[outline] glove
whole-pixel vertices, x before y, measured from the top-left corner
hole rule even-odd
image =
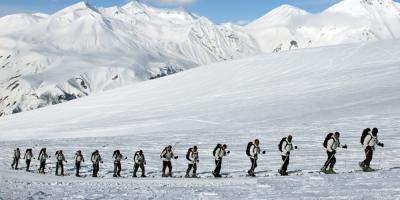
[[[262,154],[266,154],[266,151],[264,150],[263,149]]]
[[[128,157],[125,157],[125,161],[127,158]]]
[[[296,146],[293,147],[296,149],[298,149],[298,147]]]
[[[287,152],[286,155],[289,156],[290,156],[290,152]]]
[[[103,163],[103,161],[100,161],[100,163]]]
[[[197,163],[199,163],[199,160],[196,160]]]
[[[342,146],[342,148],[347,149],[347,144],[346,144]]]
[[[227,151],[227,154],[230,154],[230,151]]]
[[[384,144],[382,143],[378,143],[378,146],[384,147]]]
[[[144,165],[146,165],[146,161],[145,160]]]
[[[332,150],[332,153],[335,154],[336,154],[336,150]]]
[[[178,156],[175,156],[174,159],[178,159]]]

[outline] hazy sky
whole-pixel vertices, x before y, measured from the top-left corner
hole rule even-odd
[[[310,12],[318,12],[340,1],[341,0],[141,0],[149,4],[158,7],[183,7],[192,12],[202,16],[205,16],[218,23],[229,22],[250,21],[260,17],[272,9],[283,4],[289,4],[306,10]],[[49,14],[53,13],[65,7],[73,4],[79,2],[79,0],[0,0],[0,17],[9,14],[24,12],[27,13],[41,12]],[[116,5],[120,6],[126,4],[129,0],[86,0],[90,4],[99,7],[107,7]]]

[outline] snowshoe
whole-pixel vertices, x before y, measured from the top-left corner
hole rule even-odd
[[[255,177],[255,173],[249,170],[248,172],[248,176]]]
[[[113,177],[117,177],[116,173],[115,175],[114,173]]]
[[[192,178],[198,178],[198,177],[195,173],[194,175],[193,173]]]
[[[214,177],[218,178],[223,177],[219,174],[215,174],[217,173],[213,172]]]
[[[368,167],[366,167],[362,170],[365,172],[370,172],[375,171],[375,169]]]
[[[364,162],[359,162],[359,165],[362,170],[365,171],[366,168],[364,164],[362,163]]]
[[[185,178],[190,178],[189,174],[187,174],[186,173]]]
[[[140,176],[143,178],[147,177],[147,176],[143,174],[143,175]]]
[[[162,174],[162,177],[169,177],[165,174]]]
[[[278,172],[281,176],[288,176],[289,174],[285,171],[281,171],[283,170],[279,169]]]
[[[327,169],[327,174],[337,174],[333,169],[329,169],[328,171]]]

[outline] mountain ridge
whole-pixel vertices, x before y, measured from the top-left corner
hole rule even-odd
[[[0,18],[0,116],[34,109],[75,99],[122,86],[168,75],[202,65],[264,53],[348,43],[393,39],[400,38],[400,4],[391,0],[344,0],[320,13],[314,14],[289,5],[283,5],[245,26],[229,24],[216,24],[205,17],[199,16],[181,9],[166,9],[154,8],[137,1],[130,2],[120,7],[98,8],[82,2],[66,7],[51,15],[39,14],[21,14],[11,15]],[[363,11],[351,16],[345,8],[351,6]]]

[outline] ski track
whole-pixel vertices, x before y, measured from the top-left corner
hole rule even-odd
[[[310,173],[319,169],[325,160],[325,152],[320,143],[309,138],[321,138],[322,134],[308,126],[310,135],[296,137],[294,142],[300,148],[292,153],[290,171],[303,170],[288,177],[277,176],[277,171],[282,163],[275,144],[283,134],[276,135],[265,134],[268,130],[257,129],[244,137],[240,132],[198,132],[194,134],[174,133],[177,143],[175,152],[181,157],[173,162],[174,175],[183,176],[187,166],[185,158],[185,150],[192,145],[199,145],[200,160],[198,168],[199,179],[173,178],[161,178],[161,162],[159,154],[164,145],[156,141],[161,141],[165,134],[132,136],[71,139],[53,139],[41,141],[36,140],[7,142],[0,142],[1,155],[10,155],[0,158],[1,190],[0,197],[6,199],[185,199],[189,198],[202,199],[240,199],[244,198],[259,199],[317,199],[362,199],[399,199],[400,191],[400,169],[395,167],[399,166],[399,159],[392,156],[400,147],[398,134],[382,128],[382,140],[387,147],[376,149],[372,166],[383,170],[367,173],[346,173],[359,169],[357,163],[365,156],[358,142],[359,131],[351,129],[352,124],[346,124],[344,120],[336,123],[348,131],[342,137],[342,143],[347,143],[350,149],[338,151],[336,168],[339,174],[333,175],[326,175],[318,173]],[[65,165],[66,177],[59,177],[54,175],[55,168],[54,157],[50,158],[46,169],[49,173],[45,175],[10,169],[12,149],[16,146],[25,147],[34,147],[35,157],[41,147],[47,147],[48,152],[52,154],[58,149],[63,149],[69,162]],[[224,160],[222,172],[234,177],[217,179],[209,178],[214,165],[211,154],[215,142],[229,139],[223,137],[227,133],[236,140],[230,139],[228,144],[232,154]],[[260,157],[258,171],[256,179],[245,175],[250,163],[244,153],[244,149],[249,138],[260,138],[262,147],[267,150],[267,154]],[[140,148],[144,150],[147,160],[146,167],[148,178],[132,178],[132,159],[134,151]],[[116,148],[120,149],[124,155],[128,156],[128,160],[122,162],[122,178],[113,178],[112,151]],[[101,178],[92,178],[89,154],[95,149],[99,149],[105,162],[101,165],[100,174]],[[81,149],[87,161],[83,165],[80,173],[86,177],[74,177],[73,155],[76,149]],[[213,136],[222,136],[214,142],[207,139]],[[37,169],[38,161],[34,160],[31,169]],[[358,124],[369,124],[373,121],[363,122],[358,120]],[[24,168],[25,164],[22,159],[19,166]],[[196,143],[192,143],[188,141],[189,136]],[[301,127],[292,127],[298,131]],[[387,141],[383,138],[393,138]],[[171,144],[176,143],[171,140]]]

